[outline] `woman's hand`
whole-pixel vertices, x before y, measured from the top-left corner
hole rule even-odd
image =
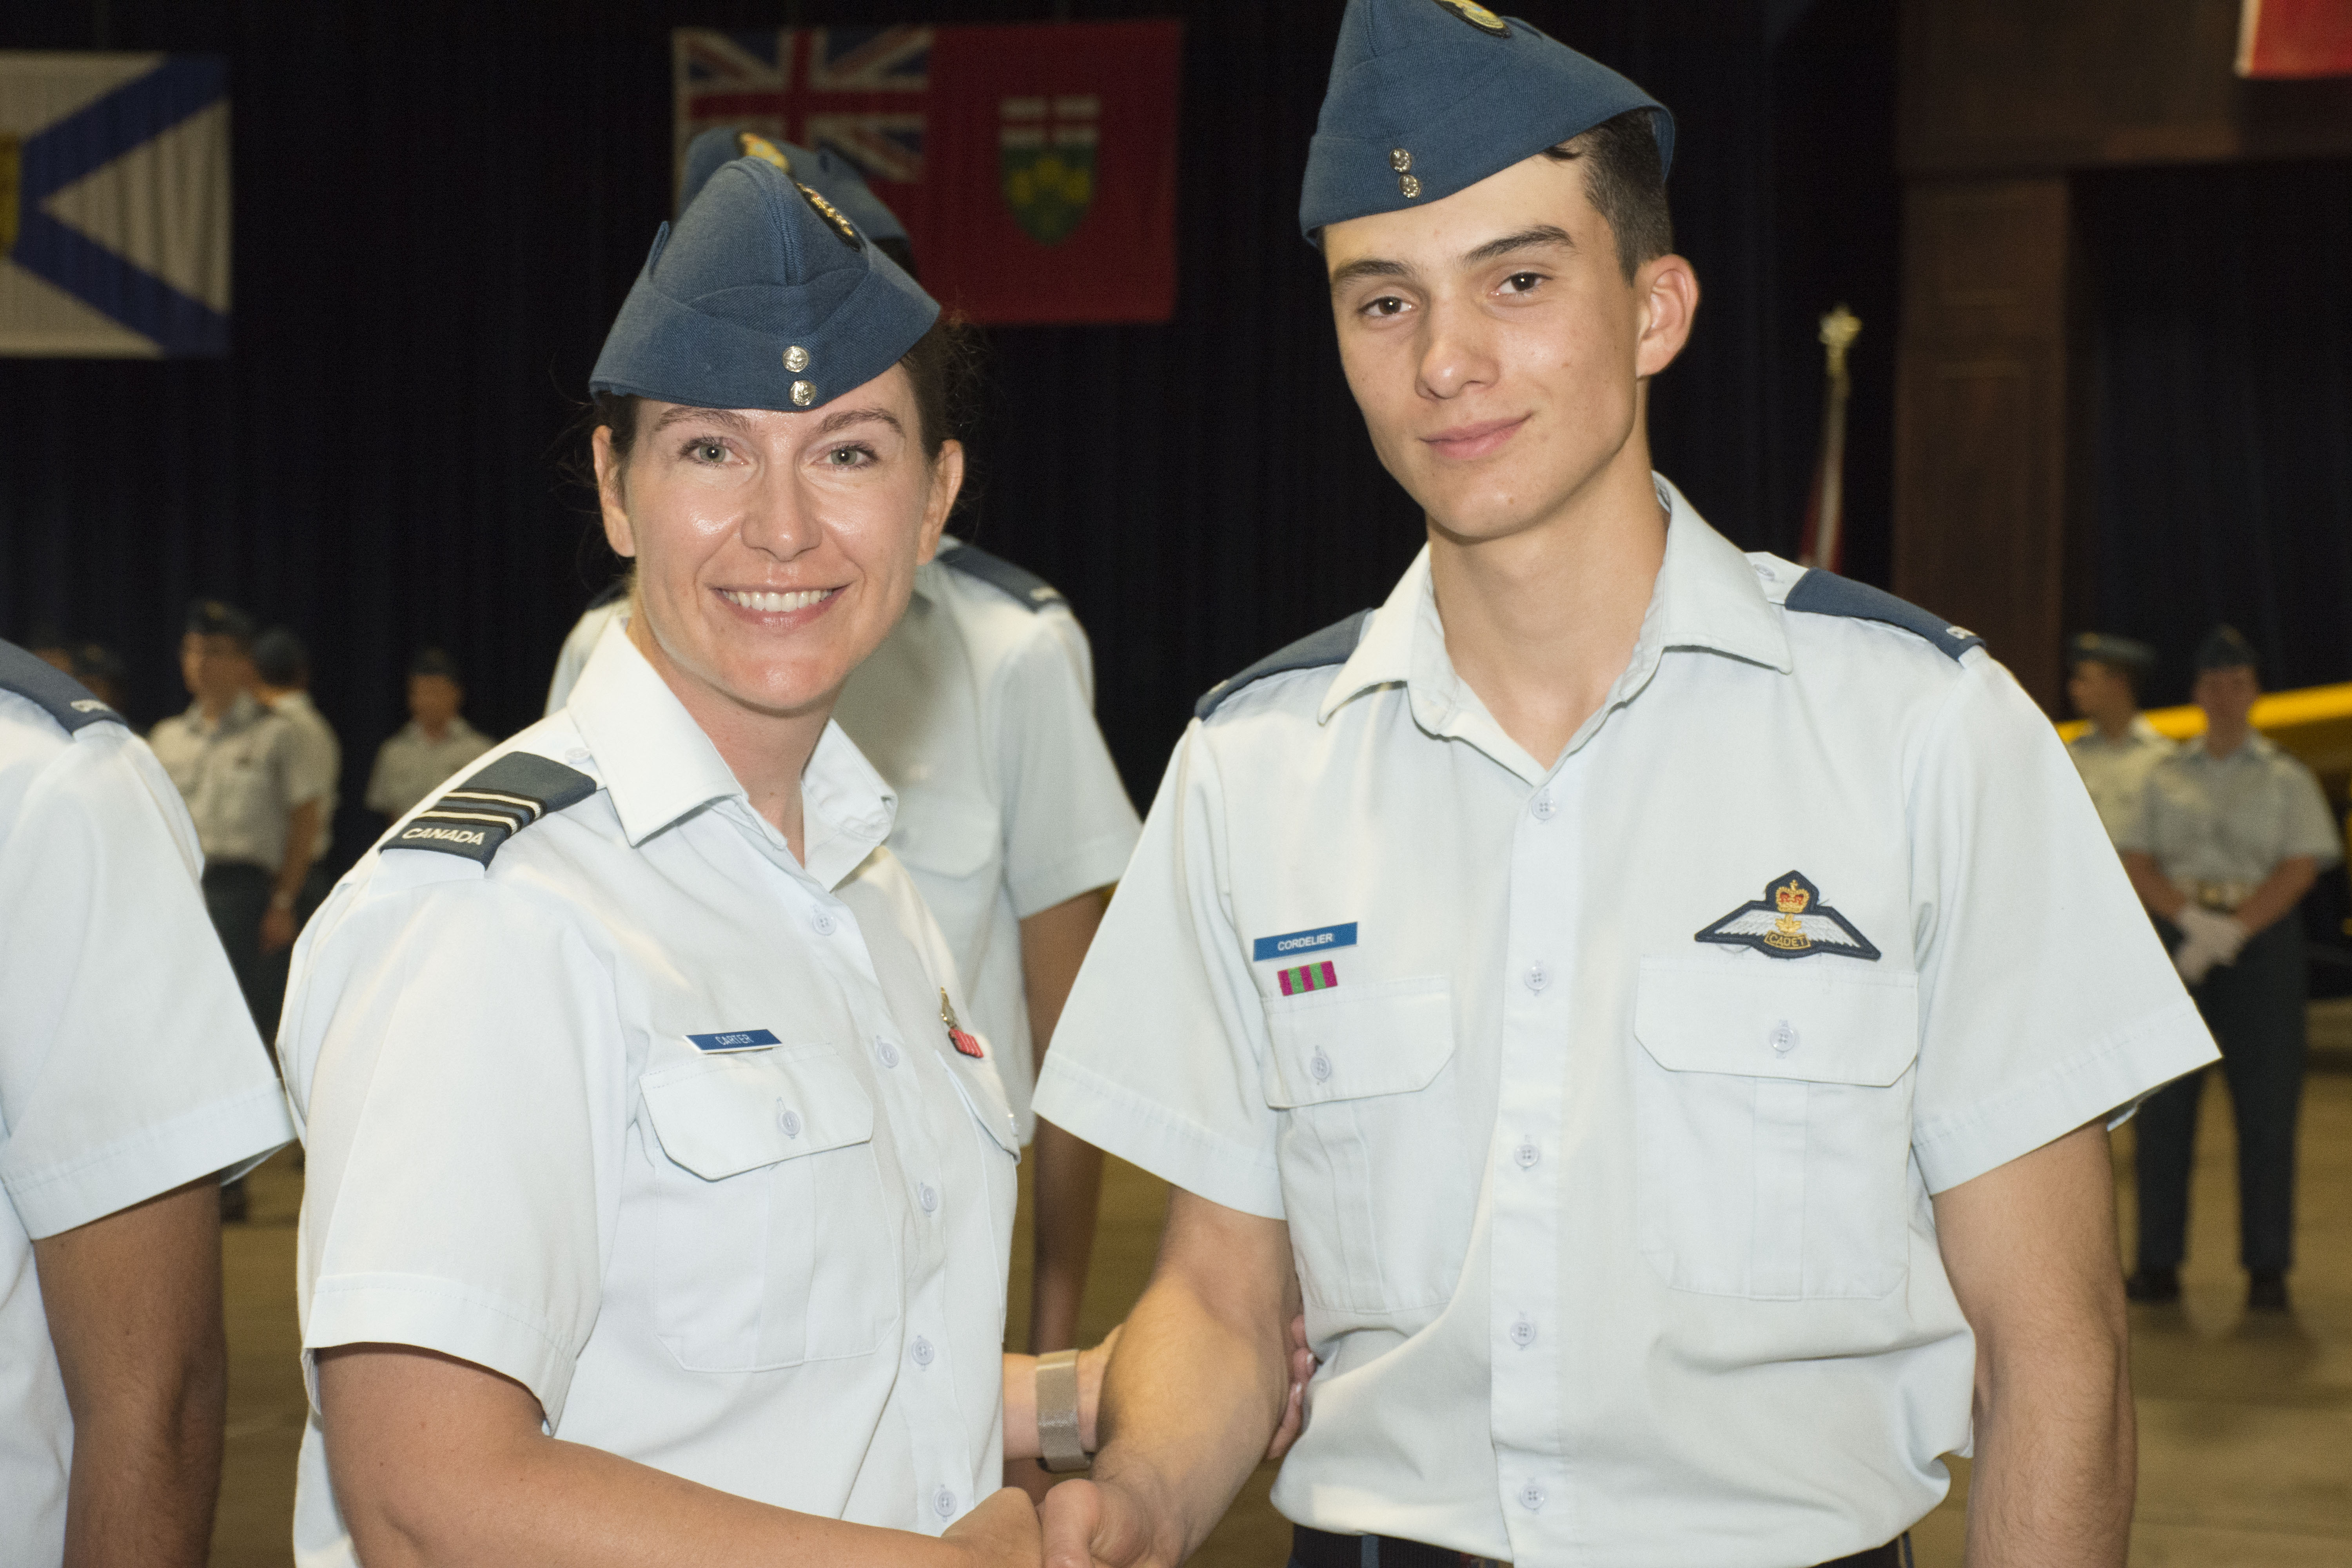
[[[1281,1459],[1303,1431],[1306,1420],[1305,1393],[1318,1363],[1308,1345],[1303,1312],[1292,1319],[1289,1335],[1289,1388],[1283,1414],[1265,1456],[1269,1462]]]
[[[1014,1488],[997,1490],[944,1531],[941,1542],[958,1549],[971,1568],[1037,1568],[1044,1552],[1037,1512],[1026,1494]]]

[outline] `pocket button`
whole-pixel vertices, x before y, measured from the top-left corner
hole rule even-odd
[[[797,1138],[803,1130],[803,1120],[797,1112],[779,1101],[776,1113],[776,1125],[788,1138]]]
[[[1771,1048],[1777,1055],[1786,1056],[1798,1046],[1800,1039],[1799,1032],[1785,1019],[1778,1021],[1768,1033],[1768,1039]]]
[[[1329,1080],[1333,1071],[1333,1066],[1328,1056],[1318,1049],[1309,1061],[1309,1071],[1318,1083]]]

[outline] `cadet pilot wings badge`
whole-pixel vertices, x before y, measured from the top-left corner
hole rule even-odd
[[[1818,887],[1794,869],[1767,887],[1763,899],[1747,903],[1695,934],[1696,942],[1749,946],[1773,958],[1794,959],[1815,954],[1841,955],[1866,961],[1879,961],[1882,952],[1841,913],[1821,902]]]

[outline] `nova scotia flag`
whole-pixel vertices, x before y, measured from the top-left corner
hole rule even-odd
[[[0,51],[0,355],[75,357],[217,356],[227,353],[230,299],[229,111],[226,61],[222,57]]]

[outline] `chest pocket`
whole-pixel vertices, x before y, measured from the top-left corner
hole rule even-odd
[[[1759,1299],[1878,1299],[1901,1285],[1906,1274],[1911,1106],[1917,1043],[1916,975],[1820,958],[1803,964],[1654,957],[1643,960],[1636,1005],[1634,1075],[1641,1250],[1671,1288],[1708,1294]]]
[[[1466,1246],[1475,1199],[1475,1171],[1465,1162],[1447,1162],[1439,1151],[1484,1146],[1463,1129],[1450,987],[1443,976],[1428,976],[1266,1002],[1270,1048],[1262,1073],[1266,1101],[1282,1115],[1277,1151],[1281,1180],[1303,1291],[1318,1304],[1360,1312],[1404,1312],[1440,1305],[1451,1298]]]
[[[646,1075],[640,1087],[657,1147],[650,1217],[662,1271],[656,1330],[683,1367],[709,1373],[761,1370],[870,1352],[899,1310],[897,1237],[888,1221],[872,1143],[876,1111],[851,1060],[825,1047],[693,1061]]]

